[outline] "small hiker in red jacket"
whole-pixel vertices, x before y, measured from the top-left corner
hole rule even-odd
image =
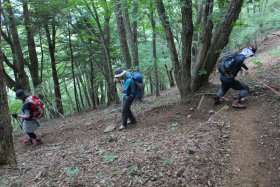
[[[38,120],[33,118],[33,115],[34,113],[32,109],[32,102],[31,104],[28,98],[29,98],[29,95],[23,90],[21,89],[16,91],[16,99],[18,99],[22,100],[22,108],[23,114],[12,114],[13,117],[17,119],[21,119],[23,122],[22,129],[29,137],[29,139],[24,140],[24,144],[29,145],[38,145],[42,144],[42,142],[40,138],[34,133],[38,128],[40,125]]]

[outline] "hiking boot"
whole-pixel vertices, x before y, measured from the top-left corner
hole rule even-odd
[[[120,131],[126,128],[126,126],[122,125],[119,127],[119,131]]]
[[[236,99],[238,100],[234,100],[232,104],[232,107],[237,108],[246,108],[246,106],[242,104],[240,99]]]
[[[32,145],[32,139],[26,138],[28,139],[24,139],[23,142],[24,145]]]
[[[41,145],[43,142],[42,143],[41,139],[36,139],[33,143],[34,146]]]
[[[214,99],[214,105],[218,105],[222,103],[223,101],[223,99],[218,97],[219,96],[216,96],[212,99]]]

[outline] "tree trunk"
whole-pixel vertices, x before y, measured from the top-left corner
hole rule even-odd
[[[84,94],[87,104],[88,107],[91,107],[91,104],[89,95],[88,88],[87,89],[88,81],[87,83],[86,78],[84,75],[83,76],[81,71],[81,76],[80,77],[83,90]]]
[[[197,31],[193,33],[193,44],[192,49],[193,61],[196,58],[198,50],[198,42],[200,34],[200,31]],[[201,22],[203,13],[203,9],[204,1],[199,4],[198,3],[197,1],[197,9],[196,7],[197,13],[197,17],[195,23],[195,27],[200,27]]]
[[[79,92],[80,99],[82,107],[83,110],[85,107],[82,93],[81,86],[81,82],[79,78],[79,76],[77,76],[76,79],[77,79],[77,83]]]
[[[165,10],[164,4],[163,4],[162,0],[157,0],[157,8],[161,23],[164,28],[166,38],[168,46],[170,53],[172,64],[173,67],[175,72],[175,78],[178,88],[181,94],[183,92],[181,84],[182,85],[180,73],[179,75],[180,67],[179,60],[176,48],[173,35],[170,24],[168,18],[167,13]]]
[[[61,114],[63,114],[63,107],[62,103],[60,87],[59,83],[58,76],[56,68],[55,53],[55,41],[56,29],[54,23],[54,21],[52,21],[52,39],[51,37],[49,27],[46,22],[45,27],[47,37],[49,50],[51,61],[52,75],[54,84],[55,98],[57,111]]]
[[[110,28],[109,24],[110,18],[110,12],[108,8],[106,0],[103,0],[105,6],[107,7],[105,11],[104,20],[104,30],[102,29],[97,11],[97,10],[93,1],[92,3],[93,13],[89,6],[85,0],[86,5],[92,16],[97,24],[103,49],[103,55],[105,60],[103,61],[104,75],[108,88],[107,92],[108,98],[108,106],[112,101],[119,102],[119,100],[114,88],[113,74],[111,61],[110,52],[109,53],[110,47]]]
[[[128,43],[127,45],[126,33],[123,18],[121,8],[121,4],[120,0],[114,0],[114,10],[117,23],[118,30],[120,42],[121,47],[121,51],[124,63],[125,63],[127,68],[130,68],[132,65],[130,56],[129,52]]]
[[[133,2],[133,6],[132,25],[130,22],[130,18],[128,10],[128,6],[127,1],[123,1],[124,3],[124,23],[128,39],[128,43],[130,47],[131,51],[130,50],[131,54],[132,66],[139,66],[138,51],[137,31],[137,27],[138,21],[137,23],[138,5],[138,1],[134,0]]]
[[[63,85],[64,83],[65,92],[68,97],[67,101],[68,99],[68,106],[70,103],[70,106],[74,106],[76,104],[73,102],[73,98],[72,100],[70,93],[68,89],[68,84],[67,86],[66,81],[64,78]],[[69,107],[70,109],[70,113],[73,112],[75,112],[75,108],[74,110],[73,107]]]
[[[12,69],[14,77],[15,80],[14,80],[5,72],[5,68],[4,70],[4,74],[6,79],[6,85],[11,89],[14,91],[15,91],[21,88],[20,83],[20,79],[18,75],[17,62],[14,47],[11,36],[10,37],[8,26],[6,26],[7,30],[7,35],[0,27],[1,31],[1,36],[3,36],[4,40],[8,43],[11,49],[13,58],[13,62],[9,62],[11,61],[6,57],[5,53],[2,54],[3,56],[4,61],[8,67]],[[4,14],[3,15],[4,19],[6,20],[8,20]],[[7,22],[9,21],[5,21]]]
[[[153,56],[153,63],[154,67],[155,81],[156,97],[160,96],[159,84],[158,71],[158,61],[157,57],[156,42],[156,26],[154,16],[154,6],[153,1],[150,1],[150,18],[152,29],[152,40]]]
[[[165,63],[165,67],[167,74],[168,78],[170,87],[176,86],[175,85],[172,73],[172,67],[170,71]]]
[[[190,0],[181,0],[182,26],[182,35],[181,33],[182,53],[181,51],[182,56],[181,58],[182,60],[181,71],[175,74],[179,73],[182,83],[180,84],[182,88],[181,89],[181,98],[184,99],[187,97],[187,94],[191,89],[190,85],[191,81],[191,60],[192,52],[191,54],[192,44],[193,31],[192,12],[192,1]]]
[[[198,53],[196,57],[196,60],[194,65],[192,77],[200,76],[201,75],[205,72],[203,68],[201,66],[204,61],[205,61],[206,55],[208,51],[211,44],[212,35],[213,23],[211,19],[208,18],[211,16],[213,8],[213,1],[215,0],[207,0],[204,10],[203,15],[203,27],[202,34],[199,45],[198,49]]]
[[[16,158],[14,149],[13,144],[12,131],[11,118],[9,114],[9,110],[7,96],[5,79],[4,70],[2,50],[2,44],[0,47],[0,143],[0,165],[11,164],[16,164]],[[0,4],[0,17],[2,13],[2,8]],[[1,36],[0,38],[0,44],[1,42]],[[1,19],[0,21],[0,26],[1,24]]]
[[[41,57],[41,61],[40,76],[40,82],[44,81],[43,80],[43,75],[44,61],[44,53],[42,41],[41,28],[39,28],[39,39],[40,45]]]
[[[70,53],[71,69],[72,74],[72,78],[74,82],[73,84],[74,88],[74,94],[76,106],[78,112],[80,111],[80,107],[78,97],[76,83],[75,74],[74,59],[72,46],[71,37],[71,33],[69,23],[68,24],[68,40]]]
[[[195,68],[194,75],[192,75],[192,84],[191,82],[192,91],[196,91],[197,90],[206,82],[207,82],[212,71],[222,50],[226,45],[228,42],[229,37],[233,27],[233,23],[237,20],[242,6],[243,0],[232,0],[229,6],[228,10],[222,23],[221,24],[220,28],[218,28],[212,39],[211,45],[209,47],[205,57],[204,61],[201,61]],[[206,73],[204,74],[199,75],[199,70],[201,69],[205,69]]]
[[[90,73],[91,71],[90,78],[90,83],[91,93],[91,97],[93,109],[96,109],[97,102],[96,101],[96,95],[97,95],[99,94],[95,94],[95,73],[93,67],[94,69],[93,64],[93,60],[91,60],[90,63]]]
[[[28,6],[26,1],[23,1],[23,13],[25,25],[27,33],[28,48],[30,63],[28,63],[28,67],[31,75],[34,88],[35,90],[41,83],[41,81],[39,75],[39,67],[38,60],[35,43],[34,39],[34,35],[32,30],[31,25],[29,14]]]
[[[30,90],[29,80],[27,75],[24,70],[24,59],[21,47],[15,19],[10,0],[4,0],[4,3],[6,3],[10,6],[6,6],[6,8],[5,8],[8,14],[9,20],[9,22],[8,20],[10,30],[12,37],[12,41],[15,53],[15,58],[16,56],[18,75],[19,79],[19,83],[18,87],[26,90]]]
[[[175,77],[178,88],[181,95],[181,99],[184,99],[189,91],[196,91],[207,81],[222,50],[224,48],[228,41],[229,36],[233,27],[233,22],[236,21],[241,10],[243,0],[232,0],[230,4],[227,12],[220,26],[216,29],[216,33],[212,36],[213,25],[211,16],[212,14],[214,0],[206,0],[203,16],[203,29],[197,55],[193,65],[191,67],[191,52],[193,31],[192,20],[192,0],[181,0],[182,26],[182,52],[181,63],[179,62],[171,28],[168,19],[162,0],[157,0],[157,7],[160,20],[163,26],[170,53],[171,59],[174,69]],[[189,68],[192,67],[192,70]]]
[[[153,87],[153,83],[152,76],[150,75],[147,77],[149,78],[150,88],[150,93],[153,94],[154,92]],[[150,70],[149,69],[149,71],[150,71]],[[150,72],[150,74],[151,74],[151,73]],[[146,92],[147,92],[147,91],[146,90]]]
[[[104,86],[103,81],[101,81],[100,84],[99,88],[100,86],[100,96],[101,94],[100,99],[100,104],[105,104],[105,99]]]
[[[106,51],[104,47],[103,53],[107,56],[109,57],[105,63],[105,60],[103,66],[106,73],[104,73],[108,89],[107,88],[108,101],[107,105],[112,104],[110,103],[114,102],[118,103],[119,101],[117,94],[115,91],[114,86],[115,85],[113,79],[114,76],[113,73],[111,59],[109,51],[110,45],[110,30],[109,21],[110,19],[108,14],[107,16],[105,16],[104,30],[104,46],[106,46]]]

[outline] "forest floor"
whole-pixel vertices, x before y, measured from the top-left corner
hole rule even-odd
[[[274,32],[259,40],[258,52],[256,56],[245,61],[253,70],[249,76],[242,75],[237,78],[248,85],[251,91],[249,96],[244,102],[248,107],[244,109],[235,109],[230,106],[236,92],[231,90],[225,97],[230,101],[217,106],[213,105],[212,96],[219,88],[218,74],[214,73],[209,84],[196,93],[190,94],[187,100],[181,103],[179,91],[175,88],[162,92],[160,97],[150,96],[146,97],[143,103],[134,103],[132,109],[139,122],[122,131],[114,130],[110,132],[104,133],[106,127],[113,124],[118,126],[120,122],[120,106],[112,106],[92,111],[77,114],[63,118],[55,119],[42,123],[39,132],[45,144],[36,147],[22,145],[23,133],[14,133],[14,143],[17,156],[18,168],[5,167],[0,169],[0,186],[204,186],[228,186],[265,187],[280,186],[280,140],[280,98],[267,88],[263,83],[279,90],[280,80],[280,32]],[[209,113],[211,109],[214,113]]]

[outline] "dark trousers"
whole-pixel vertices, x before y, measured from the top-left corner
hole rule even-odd
[[[130,109],[133,102],[134,98],[128,97],[124,98],[123,97],[122,108],[122,125],[126,126],[127,125],[127,121],[129,118],[131,122],[135,122],[136,120],[132,113],[131,109]]]
[[[37,138],[36,134],[32,132],[33,133],[27,133],[30,139],[36,139]]]
[[[219,97],[223,97],[230,88],[234,89],[239,91],[238,99],[240,99],[247,96],[249,92],[249,87],[239,81],[238,81],[233,78],[229,78],[223,75],[221,75],[220,79],[222,84],[220,89],[217,93],[216,95]]]

